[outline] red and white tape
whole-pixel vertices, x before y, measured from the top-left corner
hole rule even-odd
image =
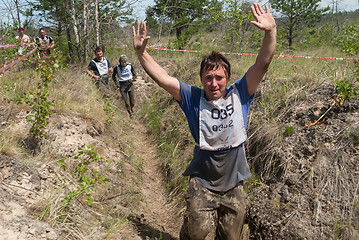
[[[148,46],[145,48],[157,50],[170,51],[185,52],[194,52],[196,53],[200,51],[195,50],[187,50],[177,49],[161,48]]]
[[[319,57],[301,56],[296,56],[278,55],[274,55],[274,57],[283,58],[296,58],[313,59],[317,59],[336,60],[340,60],[355,61],[359,61],[359,58],[345,58],[327,57]],[[145,48],[156,50],[168,51],[183,52],[192,52],[197,53],[200,51],[194,50],[187,50],[177,49],[161,48],[148,46]],[[233,53],[221,52],[221,54],[230,55],[250,56],[257,56],[258,54],[237,53]]]
[[[11,68],[22,60],[25,59],[34,53],[37,49],[38,48],[35,48],[33,49],[27,53],[16,58],[10,61],[5,63],[4,65],[0,66],[0,74],[4,74],[7,70],[11,69]]]
[[[5,44],[1,45],[0,43],[0,48],[4,48],[13,47],[17,46],[17,44]],[[24,45],[22,44],[27,45],[35,45],[35,43],[33,42],[29,43],[24,43],[19,45]]]

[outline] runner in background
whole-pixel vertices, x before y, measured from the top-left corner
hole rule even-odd
[[[24,33],[24,29],[23,27],[19,27],[18,32],[18,36],[15,37],[15,40],[18,42],[20,42],[20,46],[18,52],[19,55],[23,55],[24,54],[24,50],[25,48],[24,43],[29,43],[31,42],[29,36]]]
[[[110,63],[108,59],[103,56],[103,51],[100,47],[96,47],[94,51],[95,57],[93,60],[91,60],[86,71],[91,77],[93,77],[95,85],[105,93],[105,95],[109,96],[110,95],[110,91],[109,76],[108,76],[113,70]]]
[[[55,43],[52,37],[48,36],[43,28],[40,28],[39,31],[39,36],[35,38],[35,41],[38,46],[41,59],[42,58],[44,57],[48,59],[51,54],[55,45]]]
[[[125,55],[121,55],[119,59],[119,63],[114,69],[112,76],[112,78],[114,82],[118,89],[120,89],[121,95],[125,103],[127,111],[132,119],[133,112],[133,108],[135,103],[134,96],[135,89],[134,88],[133,82],[136,78],[136,74],[134,69],[131,63],[127,62],[127,58]],[[118,81],[116,81],[116,76],[118,76]]]

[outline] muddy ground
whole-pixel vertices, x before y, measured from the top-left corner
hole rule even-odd
[[[51,152],[52,159],[45,160],[29,156],[14,154],[12,156],[0,155],[0,235],[2,240],[22,239],[31,240],[47,239],[51,240],[62,239],[177,239],[182,219],[176,207],[169,200],[158,168],[160,160],[156,158],[156,147],[149,138],[145,125],[135,118],[130,118],[125,110],[121,99],[117,98],[118,106],[121,110],[128,127],[126,139],[114,139],[119,143],[114,147],[109,145],[103,136],[104,128],[103,124],[83,119],[75,115],[54,114],[47,128],[50,143],[43,150]],[[76,152],[78,146],[91,144],[104,153],[100,156],[113,161],[112,167],[105,176],[110,179],[110,184],[126,185],[125,181],[135,182],[127,184],[134,197],[136,206],[126,206],[125,202],[131,202],[115,191],[109,194],[105,204],[109,205],[110,211],[121,212],[122,216],[128,219],[130,227],[126,227],[119,234],[106,235],[103,227],[94,225],[95,233],[91,234],[72,234],[64,233],[63,226],[59,226],[50,218],[46,219],[51,223],[39,220],[38,204],[43,207],[43,202],[49,198],[49,191],[56,186],[61,178],[61,173],[57,166],[58,156],[70,156]],[[20,132],[29,131],[29,125],[24,118],[25,112],[17,112],[17,107],[3,102],[0,107],[1,131],[5,132],[7,128],[16,129]],[[153,86],[147,79],[140,76],[135,83],[136,92],[143,93],[151,90]],[[140,174],[136,173],[129,161],[130,155],[141,164]],[[138,107],[148,97],[144,94],[137,98]],[[125,174],[131,177],[125,178],[120,174]],[[128,146],[131,146],[132,152],[128,151]],[[115,165],[121,165],[121,169]]]

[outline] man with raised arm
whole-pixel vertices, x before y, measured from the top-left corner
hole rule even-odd
[[[137,24],[137,29],[133,28],[133,43],[140,63],[151,78],[161,87],[171,94],[178,102],[186,116],[191,133],[196,143],[192,160],[188,167],[182,175],[191,177],[186,194],[186,200],[187,208],[184,214],[184,220],[181,230],[180,239],[196,239],[200,240],[207,239],[211,236],[216,239],[238,240],[240,237],[246,209],[247,197],[243,189],[243,181],[251,176],[250,170],[246,159],[244,143],[247,137],[246,132],[247,118],[251,103],[260,82],[267,71],[275,50],[276,42],[276,24],[266,4],[264,10],[257,2],[251,8],[255,21],[250,22],[265,33],[261,48],[254,64],[248,70],[243,77],[230,86],[226,86],[231,74],[229,61],[221,54],[214,52],[203,58],[200,68],[200,78],[204,89],[188,85],[171,76],[160,66],[154,60],[146,50],[146,45],[149,38],[146,34],[146,25],[144,20]]]

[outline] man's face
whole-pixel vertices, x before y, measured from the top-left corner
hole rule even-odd
[[[39,33],[41,37],[44,37],[46,33],[45,34],[45,30],[40,30]]]
[[[203,85],[206,95],[206,97],[210,100],[216,100],[225,96],[226,92],[226,85],[228,80],[227,77],[225,69],[221,66],[219,68],[210,70],[204,70],[202,74],[201,81]]]
[[[96,51],[95,54],[96,58],[101,59],[103,56],[103,52],[101,49],[100,51]]]
[[[127,63],[127,61],[123,61],[125,62],[120,62],[121,66],[125,67]]]
[[[19,34],[22,35],[24,34],[24,29],[19,29]]]

